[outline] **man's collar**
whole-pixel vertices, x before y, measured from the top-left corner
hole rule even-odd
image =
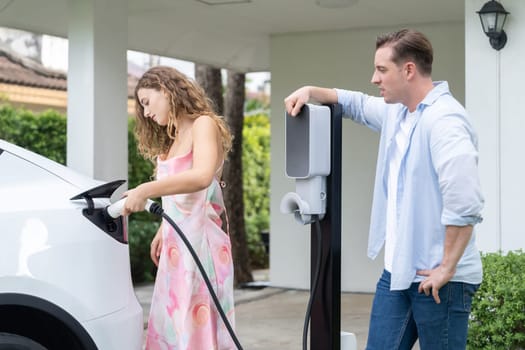
[[[450,93],[449,89],[448,82],[444,81],[435,81],[437,82],[433,82],[434,87],[420,103],[421,104],[427,105],[431,105],[441,96],[445,94],[449,94]]]

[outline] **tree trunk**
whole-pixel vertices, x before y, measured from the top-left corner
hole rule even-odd
[[[221,69],[215,68],[208,65],[200,64],[195,63],[195,69],[194,67],[196,81],[204,90],[213,103],[213,107],[218,115],[224,115],[224,107],[222,85]]]
[[[225,116],[234,138],[231,151],[224,167],[223,176],[226,186],[224,193],[225,203],[230,221],[230,236],[232,244],[232,249],[235,273],[235,285],[253,281],[250,259],[247,243],[244,216],[243,187],[242,148],[242,136],[244,116],[245,74],[228,71],[228,81],[225,102]]]

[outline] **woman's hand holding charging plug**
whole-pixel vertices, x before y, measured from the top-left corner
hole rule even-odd
[[[144,193],[143,189],[143,185],[140,185],[135,188],[124,192],[123,197],[127,197],[122,211],[122,215],[126,216],[131,214],[131,213],[143,211],[145,208],[148,197],[146,193]]]

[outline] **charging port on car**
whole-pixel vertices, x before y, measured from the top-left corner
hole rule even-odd
[[[127,243],[127,238],[125,222],[125,218],[121,217],[115,218],[117,219],[112,218],[106,214],[105,208],[93,209],[87,208],[83,210],[83,215],[94,224],[106,233],[118,241],[122,243]]]
[[[93,188],[79,194],[71,198],[71,200],[85,200],[87,207],[82,212],[85,217],[103,231],[121,243],[127,243],[127,232],[126,219],[122,217],[113,218],[106,214],[105,208],[95,208],[93,198],[109,198],[117,188],[119,188],[126,180],[117,180]]]

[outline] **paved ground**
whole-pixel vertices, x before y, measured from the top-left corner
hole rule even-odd
[[[285,349],[301,349],[304,318],[309,297],[309,293],[305,291],[289,290],[279,290],[279,293],[271,295],[264,299],[241,304],[236,307],[237,331],[241,343],[245,349],[256,350]],[[345,294],[341,298],[341,330],[355,334],[357,338],[358,349],[364,349],[368,328],[368,319],[372,296],[367,294]]]
[[[309,291],[303,291],[266,287],[261,289],[249,288],[235,290],[236,316],[236,334],[241,344],[245,350],[300,350],[302,346],[302,336],[304,319],[309,297]],[[357,339],[357,350],[361,350],[365,348],[368,331],[369,316],[373,294],[341,293],[341,331],[354,333]],[[144,319],[146,324],[152,292],[152,284],[135,287],[135,292],[144,310]],[[257,271],[254,276],[256,280],[264,280],[267,276],[267,271]],[[419,349],[418,345],[413,349]]]

